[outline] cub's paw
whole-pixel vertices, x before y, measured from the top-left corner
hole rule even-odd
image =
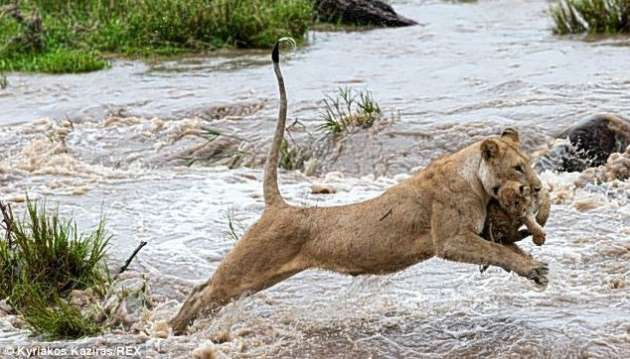
[[[533,236],[533,243],[537,245],[538,246],[540,246],[544,244],[546,239],[546,235],[543,233],[539,234],[537,234]]]
[[[535,264],[526,274],[525,272],[525,277],[533,281],[538,285],[542,287],[546,287],[548,283],[547,275],[549,271],[548,264],[543,262],[535,262]]]

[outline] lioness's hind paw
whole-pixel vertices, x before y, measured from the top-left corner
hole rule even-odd
[[[527,278],[534,281],[538,285],[544,287],[548,286],[548,280],[546,276],[549,272],[548,264],[541,262],[537,267],[533,269],[527,274]]]

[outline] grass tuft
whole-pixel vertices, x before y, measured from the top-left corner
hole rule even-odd
[[[583,33],[600,34],[630,33],[630,0],[561,0],[559,3],[551,7],[551,14],[555,24],[553,31],[557,34]]]
[[[376,121],[382,117],[382,110],[369,91],[356,91],[350,88],[344,88],[339,88],[336,96],[328,95],[323,99],[324,108],[321,117],[323,122],[320,126],[320,129],[333,135],[338,135],[352,128],[370,128]]]
[[[246,231],[246,226],[243,225],[241,221],[236,218],[236,214],[234,209],[229,209],[226,213],[227,224],[228,228],[224,233],[227,238],[233,241],[238,241]]]
[[[296,143],[291,138],[291,143],[285,138],[282,143],[280,149],[279,167],[286,170],[300,170],[304,168],[304,164],[312,157],[312,153],[305,147],[301,146]]]
[[[103,295],[111,279],[104,260],[106,248],[110,238],[105,229],[105,223],[102,219],[95,230],[86,234],[80,234],[74,221],[61,219],[56,211],[52,212],[47,211],[46,207],[28,199],[24,219],[14,219],[10,207],[3,207],[5,228],[10,233],[5,240],[0,240],[0,297],[7,298],[9,303],[21,314],[34,331],[50,339],[75,338],[96,333],[98,328],[63,299],[73,290],[91,288]]]
[[[80,310],[71,305],[64,299],[57,295],[48,295],[46,289],[41,289],[34,285],[23,283],[20,288],[24,296],[22,300],[22,305],[18,308],[18,312],[22,315],[25,321],[34,332],[42,334],[46,339],[53,340],[69,338],[77,338],[99,334],[101,330],[100,326],[84,316]]]

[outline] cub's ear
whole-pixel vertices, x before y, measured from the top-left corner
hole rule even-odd
[[[482,142],[481,146],[481,150],[482,158],[487,161],[493,158],[496,158],[499,154],[499,146],[497,142],[495,140],[491,139],[487,139]]]
[[[511,140],[512,141],[517,144],[519,144],[520,140],[519,135],[516,129],[512,128],[505,128],[502,133],[501,136],[502,138]]]

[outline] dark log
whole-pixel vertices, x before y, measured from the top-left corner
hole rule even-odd
[[[386,27],[395,27],[417,25],[416,21],[398,15],[389,4],[383,2],[378,0],[315,0],[315,8],[317,16],[320,21],[357,25],[364,25]]]

